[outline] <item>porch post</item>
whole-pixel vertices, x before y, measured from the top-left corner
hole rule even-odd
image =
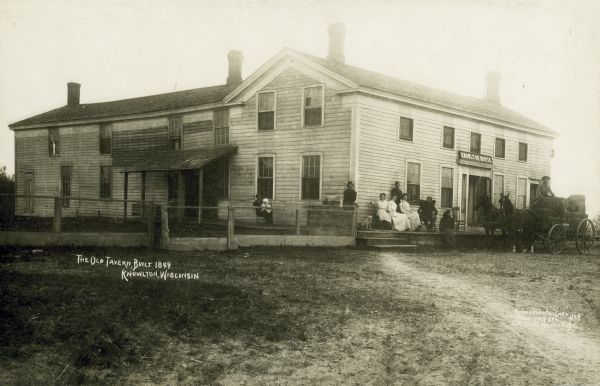
[[[202,223],[201,222],[202,216],[203,196],[203,178],[204,168],[200,168],[199,171],[199,185],[198,196],[199,194],[198,200],[198,204],[199,208],[198,213],[198,224]]]
[[[124,175],[124,193],[123,198],[124,196],[123,211],[123,217],[125,221],[127,218],[127,209],[128,189],[128,172],[125,172]]]

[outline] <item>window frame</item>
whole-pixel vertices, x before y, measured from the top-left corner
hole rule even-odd
[[[499,209],[499,203],[498,201],[494,201],[495,197],[494,198],[497,181],[496,176],[501,176],[502,178],[502,195],[506,194],[506,177],[505,173],[496,172],[492,172],[492,202],[493,206]]]
[[[440,194],[439,205],[440,209],[451,209],[454,205],[454,200],[456,196],[454,186],[455,188],[455,180],[457,173],[455,167],[451,165],[441,164],[440,167]],[[443,169],[448,169],[452,170],[452,193],[451,206],[447,207],[442,205],[443,201],[443,189],[445,189],[443,186]]]
[[[49,157],[55,157],[60,155],[60,128],[58,127],[51,127],[53,128],[48,128],[48,152]],[[54,153],[51,152],[51,144],[55,142]],[[56,139],[52,142],[51,139]],[[52,135],[52,133],[55,133],[56,135]]]
[[[277,130],[277,90],[263,90],[256,93],[256,125],[257,131],[262,132],[269,132]],[[261,94],[267,94],[270,93],[274,94],[273,117],[273,129],[261,129],[259,125],[260,121],[259,116],[260,113],[259,108],[259,99]]]
[[[183,150],[184,146],[184,138],[183,140],[184,134],[184,127],[183,116],[181,115],[175,115],[173,116],[169,116],[168,119],[167,131],[168,141],[168,149],[171,150],[178,151]],[[181,131],[179,136],[172,136],[171,133],[171,122],[175,121],[176,120],[177,120],[181,122]],[[179,138],[179,149],[176,149],[172,147],[172,139],[174,138]]]
[[[419,200],[422,192],[421,192],[423,173],[423,167],[422,162],[415,159],[406,159],[405,163],[404,184],[404,193],[408,193],[408,164],[410,163],[419,164],[419,196],[416,203],[418,204],[418,200]],[[410,205],[415,205],[415,202],[408,201]]]
[[[99,154],[102,155],[112,155],[113,133],[113,124],[111,123],[100,123],[99,126]],[[103,146],[102,141],[107,138],[109,137],[103,137],[102,134],[103,128],[109,128],[110,132],[110,148],[109,152],[103,152]]]
[[[398,125],[397,140],[401,141],[410,142],[414,142],[414,120],[412,117],[404,116],[400,116],[398,119]],[[411,124],[410,127],[410,139],[404,138],[401,137],[401,133],[402,121],[403,119],[408,120],[409,120]]]
[[[516,193],[515,195],[516,199],[515,206],[516,209],[525,209],[529,204],[529,179],[527,176],[521,175],[517,175],[516,188]],[[519,208],[519,188],[520,186],[519,181],[521,180],[525,180],[525,199],[524,206],[523,208]]]
[[[325,108],[325,85],[321,83],[322,84],[316,84],[303,87],[302,88],[301,114],[301,125],[303,128],[322,127],[324,126]],[[306,99],[305,95],[306,89],[319,87],[320,86],[321,90],[321,120],[320,124],[316,125],[306,125],[305,118],[305,108],[306,110],[305,103]]]
[[[70,200],[73,184],[72,185],[73,177],[73,168],[72,164],[68,163],[69,164],[60,164],[60,195],[62,199],[62,208],[70,208]],[[63,171],[65,168],[69,170],[68,177],[69,177],[68,182],[68,192],[65,192],[65,182],[62,177],[64,176]]]
[[[505,159],[506,159],[506,139],[502,137],[495,137],[494,146],[494,158]],[[502,156],[499,156],[497,153],[497,144],[498,140],[504,141],[503,142],[503,152]]]
[[[323,156],[322,152],[305,152],[300,155],[299,185],[299,193],[300,201],[306,201],[304,202],[313,201],[321,201],[323,193],[322,189],[323,179]],[[308,199],[302,198],[303,185],[302,182],[303,178],[304,162],[304,158],[309,156],[319,156],[319,162],[320,160],[319,169],[319,194],[318,198],[312,198]]]
[[[230,126],[231,116],[229,108],[221,108],[212,110],[213,130],[213,146],[226,146],[230,144]],[[227,123],[227,127],[216,127],[216,114],[226,112],[227,116],[226,123]],[[217,143],[217,130],[222,130],[226,128],[226,135],[227,141],[224,143]],[[221,138],[221,136],[218,137]]]
[[[529,147],[527,142],[524,142],[518,141],[517,152],[517,161],[520,162],[527,163],[528,161],[528,153]],[[521,145],[525,145],[525,155],[524,159],[521,159]]]
[[[276,158],[275,154],[269,153],[262,153],[256,155],[255,160],[255,171],[254,186],[254,190],[255,194],[258,194],[259,164],[259,158],[272,158],[272,167],[273,171],[272,180],[272,196],[269,200],[274,200],[276,195],[275,193],[276,183]],[[265,178],[264,176],[260,178]]]
[[[478,132],[472,132],[474,131],[470,132],[469,141],[469,152],[475,154],[483,154],[481,153],[482,147],[482,134]],[[472,146],[472,138],[474,135],[479,136],[479,148],[477,152],[473,151]]]
[[[453,126],[442,125],[442,130],[441,147],[442,149],[451,150],[455,150],[456,146],[456,128]],[[448,129],[452,129],[452,147],[446,147],[444,142],[445,138],[445,129]]]

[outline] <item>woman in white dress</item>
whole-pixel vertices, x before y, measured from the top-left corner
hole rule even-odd
[[[407,216],[408,220],[409,229],[412,231],[416,230],[421,224],[420,217],[416,211],[411,211],[410,205],[407,201],[408,195],[404,194],[401,199],[400,204],[400,212]]]
[[[391,225],[392,221],[392,220],[390,216],[387,211],[388,201],[386,200],[386,196],[385,192],[380,194],[380,199],[377,203],[377,215],[379,219],[380,222],[385,221],[389,222]]]
[[[409,228],[409,224],[408,219],[406,215],[397,211],[398,206],[395,201],[396,197],[397,196],[393,195],[390,201],[388,201],[387,211],[391,218],[394,229],[399,231],[403,231]]]

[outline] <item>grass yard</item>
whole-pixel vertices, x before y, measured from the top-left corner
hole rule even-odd
[[[0,250],[0,384],[225,384],[326,384],[519,385],[600,384],[600,256],[588,256],[473,252],[408,254],[392,251],[315,248],[254,248],[228,252],[171,253],[149,250],[56,250],[50,251]],[[77,262],[76,255],[123,261],[169,262],[171,271],[197,273],[198,279],[121,278],[123,266]],[[543,320],[531,313],[546,310],[565,313]]]

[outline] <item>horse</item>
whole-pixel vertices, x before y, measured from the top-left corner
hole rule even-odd
[[[479,221],[485,231],[486,235],[494,235],[495,230],[498,224],[501,214],[500,210],[494,207],[492,201],[489,196],[485,194],[478,197],[475,204],[474,209],[478,211],[478,215]]]
[[[533,221],[533,213],[527,208],[520,210],[516,209],[509,198],[509,194],[501,195],[499,202],[501,215],[500,220],[500,227],[502,231],[504,244],[505,248],[509,241],[514,253],[518,246],[522,246],[527,250],[533,251],[534,234]]]

